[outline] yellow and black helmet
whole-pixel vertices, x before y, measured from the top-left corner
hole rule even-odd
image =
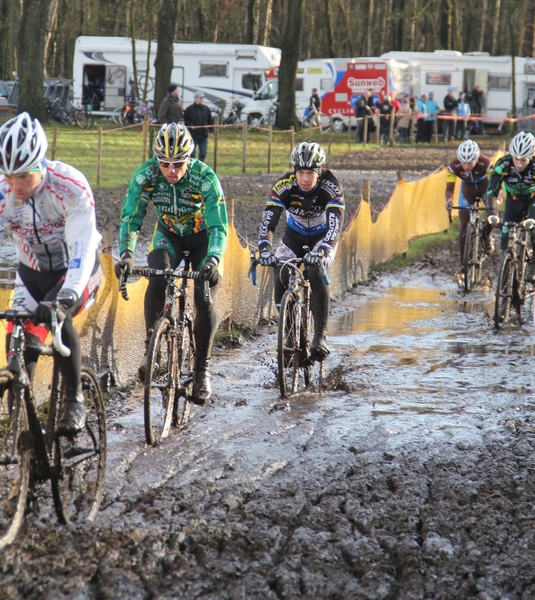
[[[192,137],[186,126],[181,123],[170,123],[162,125],[153,141],[153,150],[155,155],[161,159],[172,159],[185,161],[193,154],[194,142]]]

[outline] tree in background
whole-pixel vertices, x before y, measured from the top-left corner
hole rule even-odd
[[[167,95],[167,88],[170,82],[173,68],[173,45],[175,26],[177,18],[177,0],[167,0],[162,3],[158,14],[157,37],[158,44],[155,62],[155,66],[156,76],[155,80],[154,101],[157,110],[162,100]]]
[[[284,129],[289,129],[291,125],[297,126],[297,118],[295,112],[296,75],[299,56],[305,6],[305,0],[289,0],[289,16],[286,23],[286,30],[284,40],[282,47],[282,55],[278,78],[279,82],[278,91],[278,103],[276,122],[277,127]]]

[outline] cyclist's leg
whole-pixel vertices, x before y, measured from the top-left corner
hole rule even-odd
[[[460,260],[462,264],[464,254],[464,250],[465,232],[470,220],[470,212],[467,210],[459,210],[459,217],[460,223],[459,238]],[[459,196],[458,206],[467,208],[471,205],[470,203],[463,194],[461,189]]]
[[[505,200],[505,206],[503,216],[503,222],[520,222],[526,213],[527,207],[517,201],[514,201],[508,193]],[[508,232],[504,232],[502,227],[500,242],[502,251],[507,250],[509,236]]]
[[[289,270],[283,268],[285,262],[290,259],[303,256],[302,245],[298,239],[293,239],[299,237],[293,232],[287,231],[284,236],[284,240],[274,252],[279,264],[274,268],[274,301],[277,308],[279,307],[283,296],[288,286],[289,276]]]
[[[535,200],[530,200],[527,211],[527,217],[535,220]],[[535,261],[533,257],[529,265],[529,269],[527,275],[527,279],[535,280]],[[531,243],[532,250],[535,251],[535,230],[533,229],[529,231]]]

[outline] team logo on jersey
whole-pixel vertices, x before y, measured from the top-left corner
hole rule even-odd
[[[211,186],[210,182],[205,182],[201,187],[201,191],[205,192],[209,190]]]
[[[69,264],[69,269],[79,269],[81,266],[81,260],[80,258],[76,258],[72,260],[71,260]]]
[[[170,204],[172,199],[166,196],[157,196],[153,198],[153,200],[155,203],[166,204]]]
[[[161,190],[165,190],[167,188],[167,184],[163,182],[160,182],[159,185],[159,189]]]
[[[145,181],[145,178],[143,174],[138,174],[135,178],[136,183],[140,185],[143,185]]]
[[[169,244],[167,240],[165,239],[159,239],[156,243],[157,246],[161,248],[169,248]]]
[[[183,198],[188,198],[192,197],[193,194],[191,189],[188,187],[187,187],[183,190],[182,190],[181,194]]]

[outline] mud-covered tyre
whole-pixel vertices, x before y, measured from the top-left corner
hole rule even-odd
[[[278,379],[281,397],[287,398],[296,392],[298,383],[299,367],[300,358],[299,353],[299,341],[296,336],[297,305],[293,292],[287,291],[284,295],[281,302],[279,317],[278,338],[277,356],[278,358]]]
[[[144,404],[145,436],[148,444],[154,445],[167,436],[171,427],[176,386],[177,358],[177,346],[170,334],[170,321],[163,316],[155,324],[150,341],[147,356],[147,364],[145,377]]]
[[[515,267],[513,262],[513,258],[509,252],[506,252],[503,257],[501,263],[498,276],[495,301],[495,305],[494,322],[496,329],[501,329],[508,321],[510,317],[512,303],[515,272]]]
[[[195,353],[195,347],[193,333],[193,324],[190,316],[184,318],[180,334],[178,337],[177,367],[179,374],[175,395],[172,424],[175,427],[181,427],[187,424],[189,417],[191,404],[189,400],[192,394],[193,384],[193,373]]]
[[[464,276],[464,291],[469,293],[475,283],[475,251],[476,237],[470,224],[466,229],[464,235],[465,238],[464,243],[463,270]]]
[[[85,423],[81,432],[74,436],[60,436],[56,438],[53,462],[52,491],[57,517],[62,524],[79,523],[86,521],[94,521],[100,507],[104,493],[107,449],[105,413],[104,403],[97,376],[93,370],[87,367],[82,367],[82,389],[86,411]]]
[[[0,550],[13,542],[24,520],[30,480],[31,456],[31,445],[27,412],[24,400],[20,396],[14,400],[11,418],[6,416],[0,431]]]

